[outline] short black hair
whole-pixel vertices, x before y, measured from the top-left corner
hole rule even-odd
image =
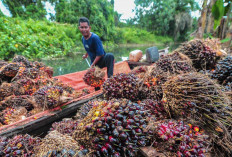
[[[80,23],[87,22],[89,26],[90,24],[90,23],[88,19],[88,18],[85,17],[81,17],[80,16],[79,21],[78,23],[80,27]]]

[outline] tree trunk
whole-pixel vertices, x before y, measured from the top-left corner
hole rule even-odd
[[[201,16],[198,21],[198,29],[196,33],[196,37],[199,38],[203,38],[203,36],[206,24],[207,7],[207,4],[208,0],[204,0],[202,7]]]

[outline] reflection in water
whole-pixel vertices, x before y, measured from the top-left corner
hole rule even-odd
[[[72,56],[68,56],[61,58],[63,59],[47,60],[43,60],[42,62],[49,66],[53,67],[54,72],[54,76],[62,75],[79,71],[82,71],[88,69],[89,67],[86,61],[82,59],[82,55],[84,54],[76,54]],[[110,53],[113,53],[115,58],[115,63],[122,61],[125,57],[129,57],[129,54],[131,51],[139,49],[140,50],[145,54],[145,50],[149,47],[145,47],[122,47],[116,48]],[[160,47],[157,49],[161,49],[165,47]],[[89,63],[90,61],[88,57]],[[107,49],[106,52],[108,52]]]

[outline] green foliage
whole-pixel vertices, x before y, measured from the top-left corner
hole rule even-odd
[[[4,16],[4,15],[0,9],[0,17]]]
[[[100,36],[100,38],[104,41],[108,41],[113,40],[114,32],[114,17],[113,2],[115,1],[101,0],[68,0],[70,1],[65,0],[61,0],[53,1],[55,0],[50,0],[50,2],[54,4],[56,13],[55,18],[57,22],[65,23],[78,24],[78,19],[83,16],[88,18],[90,21],[91,26],[93,31]]]
[[[185,36],[190,29],[191,31],[191,17],[190,15],[191,11],[195,11],[195,10],[199,9],[199,7],[195,0],[167,0],[163,1],[157,0],[135,0],[136,7],[135,11],[136,13],[136,17],[138,25],[142,28],[146,28],[148,31],[152,31],[156,33],[156,34],[174,36],[176,40],[179,36]],[[181,15],[184,15],[188,18],[179,18],[183,16]],[[188,14],[189,16],[185,15]]]
[[[125,43],[130,44],[130,43],[137,44],[143,44],[160,43],[168,43],[173,41],[172,38],[165,36],[159,36],[152,34],[152,33],[145,30],[134,27],[124,27],[122,28],[117,28],[117,39],[114,40],[117,40],[119,44],[120,43],[125,44]]]
[[[44,0],[2,0],[3,4],[8,8],[13,17],[20,17],[26,19],[30,18],[35,19],[41,19],[45,18],[46,12],[45,7],[44,9],[44,4],[41,2]]]
[[[76,51],[77,49],[76,41],[80,41],[80,35],[77,31],[76,26],[66,24],[60,25],[62,24],[52,23],[48,21],[36,21],[32,19],[24,20],[19,19],[21,18],[14,18],[0,17],[0,34],[1,38],[0,43],[0,58],[3,59],[8,60],[14,56],[15,54],[22,55],[29,58],[44,58],[48,56],[55,57],[65,55],[70,52]],[[78,42],[79,46],[82,43]]]
[[[224,16],[226,16],[227,12],[231,12],[230,7],[231,9],[230,5],[231,7],[231,0],[217,0],[213,6],[212,7],[212,13],[214,17],[214,29],[216,29],[220,24],[221,18]]]
[[[217,0],[213,6],[212,9],[212,13],[214,17],[214,30],[218,25],[219,27],[221,19],[224,14],[225,9],[224,8],[223,3],[224,5],[223,0]]]

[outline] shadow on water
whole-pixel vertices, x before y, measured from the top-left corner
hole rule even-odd
[[[58,59],[42,60],[42,62],[46,64],[48,66],[53,67],[54,72],[54,76],[62,75],[79,71],[85,70],[89,67],[86,61],[82,59],[82,55],[85,53],[81,54],[74,54]],[[123,59],[121,58],[129,57],[129,53],[134,50],[140,50],[144,53],[142,54],[146,54],[146,49],[153,46],[139,46],[133,45],[135,46],[121,46],[109,51],[110,50],[105,49],[106,53],[108,53],[109,52],[114,54],[115,60],[116,63],[122,61]],[[162,49],[166,47],[164,46],[158,46],[157,45],[158,49]],[[89,62],[91,61],[88,58]]]

